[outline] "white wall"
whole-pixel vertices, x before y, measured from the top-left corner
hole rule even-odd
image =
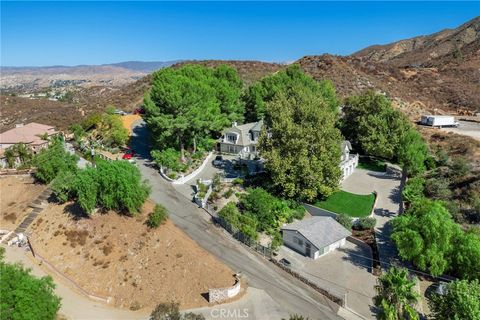
[[[283,241],[286,246],[304,255],[306,255],[306,243],[310,243],[311,247],[310,257],[315,259],[315,253],[319,250],[301,234],[296,231],[290,230],[283,230]],[[303,244],[301,245],[294,241],[294,237],[296,237],[302,240],[303,240]]]

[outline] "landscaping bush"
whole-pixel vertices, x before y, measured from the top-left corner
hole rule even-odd
[[[372,217],[363,217],[359,219],[359,221],[358,226],[363,230],[368,230],[374,228],[376,224],[376,219]]]
[[[223,197],[227,199],[231,197],[233,195],[234,191],[232,188],[229,188],[223,195]]]
[[[151,151],[151,155],[153,159],[154,162],[159,166],[175,171],[180,171],[181,167],[180,156],[181,158],[180,152],[172,148],[168,148],[162,151],[156,150]]]
[[[407,202],[408,203],[412,203],[416,201],[418,201],[424,197],[424,188],[425,180],[424,178],[419,176],[420,177],[415,177],[408,180],[402,192],[403,200]]]
[[[235,178],[232,182],[232,184],[237,185],[243,185],[244,181],[243,179],[239,178]]]
[[[158,228],[159,226],[165,222],[168,217],[168,213],[165,207],[159,204],[155,204],[154,211],[150,213],[148,219],[146,223],[150,228]]]
[[[205,320],[205,317],[202,315],[189,312],[184,314],[180,313],[179,307],[179,303],[171,302],[167,303],[160,303],[152,312],[148,320]]]
[[[344,214],[338,214],[336,217],[336,221],[346,228],[346,229],[350,230],[352,229],[353,221],[348,215]]]

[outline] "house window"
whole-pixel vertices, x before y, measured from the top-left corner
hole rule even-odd
[[[295,236],[293,237],[293,241],[296,245],[297,244],[301,246],[303,246],[303,240]]]
[[[233,143],[235,143],[237,139],[237,136],[234,134],[227,134],[227,141]]]

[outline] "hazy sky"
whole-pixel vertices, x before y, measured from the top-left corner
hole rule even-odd
[[[9,2],[1,1],[1,66],[14,66],[100,64],[131,60],[158,61],[182,59],[250,59],[282,62],[295,60],[303,56],[326,53],[349,54],[372,44],[382,44],[419,35],[432,33],[447,28],[454,28],[480,14],[480,1],[464,2],[267,2],[260,3],[256,2]]]

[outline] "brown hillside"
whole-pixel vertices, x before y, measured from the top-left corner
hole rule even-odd
[[[385,62],[399,67],[416,66],[426,66],[434,64],[436,60],[454,55],[459,58],[462,56],[468,58],[478,53],[480,46],[480,17],[477,17],[454,29],[448,29],[426,36],[420,36],[385,45],[376,45],[368,47],[354,54],[354,56],[364,61],[377,62]]]

